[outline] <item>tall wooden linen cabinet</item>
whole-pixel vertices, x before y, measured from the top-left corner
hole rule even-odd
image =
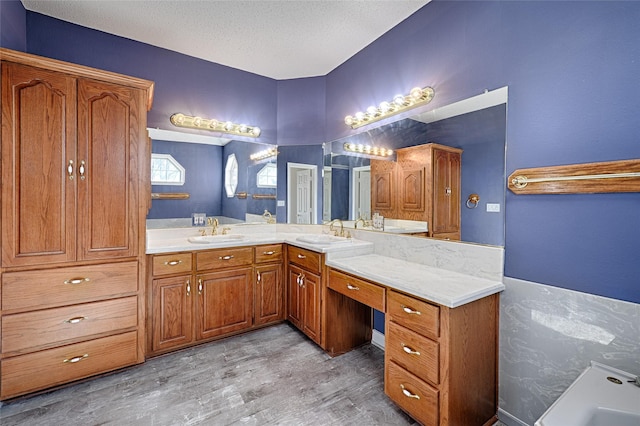
[[[396,150],[397,159],[395,162],[383,160],[371,160],[371,187],[372,213],[377,212],[388,218],[421,221],[425,221],[429,224],[427,236],[440,239],[460,240],[460,219],[461,199],[460,195],[461,175],[461,158],[462,150],[434,143],[430,143]]]
[[[0,294],[1,333],[0,370],[0,399],[10,398],[144,361],[144,335],[145,221],[150,201],[150,144],[146,130],[146,114],[152,104],[153,82],[0,48],[2,117],[1,254],[2,290]]]

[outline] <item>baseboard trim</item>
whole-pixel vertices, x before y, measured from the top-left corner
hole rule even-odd
[[[372,338],[371,343],[375,346],[383,350],[385,349],[385,335],[382,333],[374,329],[372,333]]]

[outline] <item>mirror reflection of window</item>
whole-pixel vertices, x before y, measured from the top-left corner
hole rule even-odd
[[[225,170],[225,189],[227,197],[230,198],[234,197],[237,188],[238,180],[238,163],[235,154],[230,154],[227,159]]]
[[[161,154],[153,153],[151,159],[151,185],[184,185],[185,179],[185,170],[179,162],[169,154]]]
[[[267,163],[261,170],[257,172],[257,187],[262,188],[277,188],[277,167],[275,163]]]

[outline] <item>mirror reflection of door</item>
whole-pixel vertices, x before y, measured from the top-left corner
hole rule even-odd
[[[353,183],[352,181],[353,194],[352,198],[353,202],[351,219],[356,220],[362,218],[367,220],[371,219],[371,201],[370,166],[364,166],[362,167],[355,167],[353,170]]]
[[[287,163],[287,175],[288,183],[287,187],[288,209],[288,223],[307,224],[313,224],[317,223],[316,202],[317,186],[316,182],[317,170],[317,166],[308,164],[291,163]]]
[[[323,192],[323,222],[327,222],[331,221],[331,193],[332,171],[331,167],[324,167],[323,184],[324,191]]]

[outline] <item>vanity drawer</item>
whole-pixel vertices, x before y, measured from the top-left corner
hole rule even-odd
[[[436,339],[439,337],[439,307],[403,294],[393,291],[389,291],[387,298],[387,313],[391,320],[425,336],[432,337]]]
[[[381,312],[385,312],[385,295],[386,289],[383,287],[346,274],[332,269],[329,276],[329,282],[328,287],[333,290],[373,308]]]
[[[439,382],[439,344],[408,329],[389,321],[387,322],[386,343],[385,348],[388,358],[422,379],[437,385]]]
[[[192,253],[174,253],[176,254],[158,255],[153,255],[153,275],[158,276],[175,274],[186,273],[190,272],[192,268]]]
[[[242,248],[229,248],[206,251],[196,253],[196,263],[198,271],[231,267],[249,265],[253,264],[253,247],[246,247]]]
[[[24,355],[1,360],[1,387],[0,398],[5,399],[38,390],[123,367],[137,362],[137,332],[133,331],[125,333]]]
[[[295,264],[300,266],[312,272],[321,273],[321,254],[312,251],[289,245],[288,248],[288,261]]]
[[[7,311],[12,311],[40,309],[74,304],[127,295],[138,291],[138,273],[137,262],[126,262],[43,270],[5,273],[2,276],[2,310]]]
[[[281,262],[283,258],[282,244],[273,244],[271,245],[263,245],[255,247],[255,263]]]
[[[104,334],[137,326],[137,296],[84,304],[9,315],[5,315],[2,319],[2,348],[3,354],[15,354],[24,353],[45,347],[53,347],[57,344],[81,339],[93,335]]]
[[[436,426],[440,424],[438,418],[439,391],[393,362],[389,362],[386,368],[385,387],[385,393],[398,405],[420,423],[426,426]]]

